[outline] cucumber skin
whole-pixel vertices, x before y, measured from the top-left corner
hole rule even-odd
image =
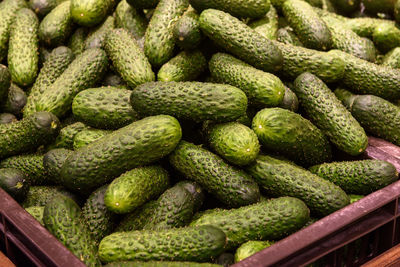
[[[8,113],[0,113],[0,124],[5,124],[12,123],[18,121],[18,120],[15,116],[15,115]]]
[[[274,242],[266,241],[248,241],[240,246],[236,251],[235,254],[235,263],[239,262],[253,255],[259,251],[260,251],[274,244]]]
[[[138,9],[151,9],[156,7],[159,2],[159,0],[127,0],[128,3],[134,7]]]
[[[111,10],[117,1],[113,0],[71,0],[70,10],[71,16],[73,21],[78,24],[85,27],[90,27],[100,23],[107,15]]]
[[[268,12],[265,16],[260,19],[250,23],[249,26],[265,37],[271,40],[276,40],[277,38],[278,24],[278,15],[276,9],[272,6],[271,6]]]
[[[80,122],[76,122],[76,123],[71,124],[62,128],[54,143],[49,147],[54,148],[65,148],[71,150],[73,149],[74,138],[76,134],[85,129],[87,129],[86,125]]]
[[[20,170],[13,168],[0,168],[0,187],[5,191],[13,198],[19,202],[23,201],[26,197],[28,193],[29,187],[30,187],[29,180],[26,174]]]
[[[242,22],[238,19],[222,11],[211,9],[209,9],[202,12],[199,20],[202,31],[206,35],[218,45],[247,63],[266,72],[275,72],[282,68],[283,58],[281,51],[276,45]]]
[[[33,206],[44,206],[53,198],[57,196],[64,196],[69,197],[77,201],[78,200],[76,196],[65,190],[63,187],[59,186],[31,186],[29,189],[26,199],[21,203],[22,207],[25,208]]]
[[[43,166],[47,173],[55,184],[61,184],[60,178],[60,171],[62,166],[69,155],[71,155],[72,151],[64,148],[55,148],[57,149],[53,149],[49,150],[44,156],[43,159]]]
[[[77,150],[82,147],[86,146],[94,142],[108,134],[112,132],[111,130],[105,130],[90,128],[81,131],[76,134],[73,141],[73,150]]]
[[[382,61],[382,65],[387,66],[393,68],[399,69],[400,67],[400,48],[395,48],[393,49],[385,55]]]
[[[3,104],[1,108],[2,108],[3,112],[11,113],[17,116],[21,114],[23,109],[27,102],[27,96],[25,92],[19,87],[13,83],[9,86],[9,90],[6,102]]]
[[[102,48],[104,45],[105,39],[107,35],[111,30],[115,28],[115,21],[114,17],[110,16],[108,16],[104,21],[104,22],[91,30],[84,42],[85,49],[96,48]]]
[[[25,209],[26,211],[27,212],[35,218],[40,224],[44,226],[43,219],[44,207],[42,206],[33,206]]]
[[[187,178],[198,183],[207,191],[212,194],[229,207],[237,207],[254,203],[259,200],[260,194],[258,186],[252,178],[243,171],[237,168],[231,166],[226,163],[218,156],[200,147],[182,140],[177,148],[169,157],[170,164]]]
[[[38,72],[38,68],[39,58],[38,54],[39,46],[38,33],[39,21],[36,15],[31,9],[23,8],[18,11],[11,27],[10,34],[8,54],[8,65],[11,76],[13,82],[20,86],[29,86],[34,82]]]
[[[115,11],[115,24],[117,28],[123,28],[129,31],[137,40],[143,38],[145,34],[147,26],[147,21],[140,9],[136,9],[128,4],[126,0],[122,0],[118,5]]]
[[[189,50],[194,49],[199,46],[204,37],[201,31],[199,21],[199,15],[194,10],[188,9],[176,23],[173,31],[174,37],[178,46],[185,50]]]
[[[65,185],[74,190],[87,190],[101,185],[128,170],[141,165],[148,164],[170,153],[176,146],[181,138],[182,134],[181,128],[178,121],[174,118],[166,115],[147,117],[115,131],[108,135],[85,147],[80,148],[71,155],[63,166],[61,172],[61,177]]]
[[[8,95],[10,84],[11,86],[11,77],[10,73],[8,69],[5,65],[0,64],[0,104],[5,103]]]

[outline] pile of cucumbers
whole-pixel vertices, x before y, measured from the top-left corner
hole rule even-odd
[[[0,164],[0,187],[6,191],[87,266],[218,266],[240,261],[304,227],[397,180],[399,175],[391,163],[380,160],[362,160],[361,156],[368,147],[368,133],[400,146],[400,54],[400,0],[275,0],[29,0],[3,0],[0,4]]]

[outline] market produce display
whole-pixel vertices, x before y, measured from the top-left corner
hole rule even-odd
[[[396,181],[399,175],[391,163],[381,160],[363,160],[362,156],[368,145],[368,134],[400,146],[400,29],[400,1],[363,0],[359,1],[331,0],[50,0],[3,0],[0,4],[0,186],[87,266],[227,266],[244,259],[324,217]]]

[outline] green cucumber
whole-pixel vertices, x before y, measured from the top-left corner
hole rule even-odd
[[[372,39],[373,41],[376,45],[378,49],[384,53],[385,53],[396,47],[400,46],[400,30],[397,26],[390,23],[380,23],[374,30],[372,35]]]
[[[394,17],[396,22],[399,23],[400,23],[400,1],[397,0],[395,3],[394,8]]]
[[[299,104],[298,99],[295,93],[287,87],[285,85],[285,94],[281,104],[280,103],[279,107],[290,110],[290,111],[297,112]]]
[[[285,26],[287,27],[282,28],[277,31],[277,41],[282,42],[282,43],[297,46],[304,46],[293,30],[290,26]]]
[[[34,206],[24,209],[37,220],[40,224],[44,226],[43,218],[44,210],[44,206]]]
[[[7,96],[8,96],[9,88],[11,84],[11,77],[10,73],[8,69],[5,65],[0,64],[0,103],[2,103],[6,102]],[[1,7],[1,3],[0,5]]]
[[[30,186],[26,199],[21,204],[23,208],[25,208],[33,206],[44,206],[52,199],[57,196],[66,196],[78,201],[79,199],[74,195],[60,186]]]
[[[266,248],[271,246],[275,242],[265,241],[248,241],[240,246],[236,251],[234,256],[234,260],[236,263],[241,261]]]
[[[396,48],[395,48],[388,52],[384,57],[382,61],[382,65],[387,66],[393,68],[400,69],[400,47]]]
[[[26,174],[18,169],[10,168],[0,168],[0,188],[1,188],[17,201],[21,202],[25,199],[28,193],[29,187],[29,180]]]
[[[15,115],[8,113],[0,113],[0,124],[5,124],[12,123],[18,121],[18,120],[15,116]]]
[[[73,21],[78,24],[85,27],[90,27],[100,23],[100,22],[104,20],[108,13],[112,10],[114,6],[117,1],[113,0],[71,0],[70,9],[71,16]]]
[[[83,130],[88,128],[86,125],[80,122],[76,122],[76,123],[71,124],[62,128],[54,143],[53,143],[51,147],[56,148],[64,148],[72,150],[73,149],[74,139],[75,135]]]
[[[88,145],[107,135],[113,131],[108,130],[104,130],[98,129],[89,128],[83,130],[76,134],[74,138],[73,145],[74,150],[78,150],[80,148]]]
[[[88,30],[88,29],[84,27],[81,27],[77,29],[71,36],[68,43],[68,46],[76,56],[82,53],[85,49],[85,42]]]
[[[152,221],[154,216],[159,212],[156,211],[161,210],[161,208],[158,200],[151,200],[131,213],[127,214],[120,222],[116,228],[114,232],[128,232],[136,230],[141,230]],[[159,200],[160,199],[164,198],[165,193],[169,191],[167,190],[160,196]],[[168,200],[170,198],[165,198]],[[171,202],[174,200],[170,200]],[[169,212],[166,214],[170,214]]]
[[[117,28],[123,28],[130,32],[137,40],[144,37],[147,26],[147,21],[140,9],[136,9],[127,3],[127,0],[122,0],[118,5],[115,11],[115,24]]]
[[[266,38],[272,40],[276,40],[277,38],[278,24],[278,15],[276,9],[272,6],[271,6],[268,12],[264,17],[249,24],[250,27],[262,35]]]
[[[7,98],[5,102],[2,106],[2,111],[4,112],[11,113],[15,115],[19,115],[22,114],[23,109],[25,106],[27,102],[27,96],[25,92],[19,87],[13,83],[12,83],[9,89]]]
[[[68,156],[72,155],[72,151],[64,148],[59,148],[57,149],[52,149],[47,152],[44,156],[42,162],[43,160],[43,165],[46,172],[51,178],[52,181],[56,184],[61,184],[61,182],[59,178],[61,169]]]
[[[104,45],[105,39],[107,35],[111,30],[115,28],[115,21],[114,17],[110,16],[108,16],[104,21],[104,22],[91,30],[86,39],[84,44],[85,48],[85,49],[96,48],[102,48]]]
[[[36,13],[39,18],[43,18],[44,17],[53,10],[56,6],[65,1],[66,0],[29,0],[29,7]]]
[[[189,8],[176,23],[173,32],[176,42],[178,46],[184,49],[189,50],[198,47],[203,39],[203,34],[201,31],[199,21],[199,16],[195,10]]]

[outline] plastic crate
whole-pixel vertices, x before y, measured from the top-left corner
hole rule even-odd
[[[399,181],[365,197],[361,200],[323,218],[310,226],[299,231],[278,242],[272,246],[234,265],[236,267],[277,266],[281,267],[313,266],[345,267],[360,266],[368,261],[400,243],[400,208],[399,204],[400,194],[400,181]],[[395,165],[400,172],[400,148],[381,139],[369,137],[369,146],[363,157],[367,158],[380,159],[388,161]]]

